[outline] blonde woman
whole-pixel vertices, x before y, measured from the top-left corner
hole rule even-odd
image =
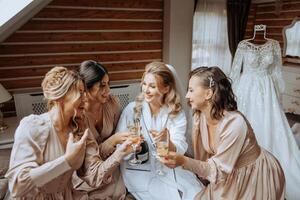
[[[186,118],[180,102],[180,97],[176,90],[176,85],[174,77],[170,68],[172,67],[160,62],[153,62],[145,66],[145,71],[141,83],[142,92],[136,99],[136,101],[129,104],[122,113],[117,128],[118,131],[127,131],[127,122],[134,119],[140,121],[142,134],[149,147],[149,160],[145,163],[135,166],[129,165],[127,159],[122,163],[121,168],[122,175],[126,186],[129,191],[136,199],[143,200],[157,200],[166,199],[179,200],[181,199],[188,200],[192,199],[200,191],[202,186],[198,181],[195,175],[179,167],[174,170],[165,167],[158,162],[151,154],[156,151],[155,145],[161,140],[167,137],[169,141],[168,149],[183,154],[187,151],[187,144],[185,136],[186,130]],[[158,168],[163,174],[160,175],[156,173]]]
[[[72,199],[84,197],[84,194],[73,190],[72,181],[72,175],[74,171],[85,181],[92,187],[99,187],[106,184],[110,181],[113,171],[119,164],[123,157],[130,153],[130,148],[126,148],[130,141],[123,143],[106,161],[102,161],[99,155],[98,145],[92,133],[87,129],[89,122],[85,120],[84,113],[85,91],[83,82],[79,77],[78,73],[70,71],[63,67],[53,67],[46,75],[42,83],[43,93],[48,102],[49,111],[41,115],[30,115],[21,120],[20,124],[15,133],[15,140],[11,155],[11,159],[9,169],[6,176],[9,180],[10,199]],[[124,195],[118,198],[123,199]]]

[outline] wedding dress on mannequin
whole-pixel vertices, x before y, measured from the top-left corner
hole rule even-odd
[[[299,187],[300,185],[300,153],[292,132],[280,103],[280,93],[284,90],[284,85],[281,73],[282,62],[281,59],[281,49],[278,41],[265,38],[265,43],[260,45],[252,43],[248,40],[244,40],[239,43],[234,59],[230,75],[233,82],[233,86],[234,92],[237,98],[238,108],[247,118],[250,122],[255,132],[258,143],[273,154],[279,161],[285,173],[286,183],[287,199],[291,200],[295,199],[299,199],[300,193]]]

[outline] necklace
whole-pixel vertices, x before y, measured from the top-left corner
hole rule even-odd
[[[102,120],[103,116],[102,107],[98,108],[100,109],[95,109],[92,111],[89,112],[91,113],[94,120],[95,125],[96,124]]]

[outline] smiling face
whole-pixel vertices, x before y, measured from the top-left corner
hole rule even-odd
[[[84,85],[82,81],[81,81],[77,83],[77,85],[72,86],[72,87],[61,100],[63,106],[62,109],[63,114],[68,118],[70,118],[74,116],[76,112],[76,117],[80,117],[83,116],[85,102],[86,100],[85,96],[85,92]]]
[[[212,94],[212,90],[208,88],[201,86],[201,82],[199,77],[195,76],[192,76],[189,81],[188,91],[186,95],[186,97],[188,101],[192,108],[193,109],[199,110],[201,111],[205,109],[208,105],[208,100],[211,98]]]
[[[164,94],[167,92],[168,88],[169,87],[166,87],[161,84],[162,80],[163,79],[159,76],[156,76],[150,73],[149,73],[145,75],[142,84],[142,91],[144,95],[145,101],[149,103],[150,104],[161,104]]]
[[[96,101],[102,103],[106,103],[109,96],[110,91],[109,82],[109,77],[106,73],[103,78],[100,82],[95,83],[92,87],[88,92],[88,100],[91,101]]]

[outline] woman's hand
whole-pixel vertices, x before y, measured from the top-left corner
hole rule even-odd
[[[163,163],[165,165],[170,168],[175,168],[179,166],[182,166],[185,162],[185,156],[177,153],[175,152],[170,151],[167,156],[161,157],[159,157],[159,161]]]
[[[170,133],[168,129],[166,128],[163,129],[163,130],[159,132],[154,130],[151,130],[150,133],[151,134],[154,141],[153,140],[154,144],[155,144],[160,141],[168,141],[168,147],[169,151],[176,151],[176,147],[170,139]]]
[[[151,130],[150,133],[154,141],[152,142],[156,143],[162,140],[170,141],[170,139],[169,130],[166,128],[163,129],[163,130],[159,132],[155,130]]]
[[[116,152],[120,153],[122,157],[124,157],[134,152],[132,145],[133,143],[131,139],[127,139],[127,140],[117,147]]]
[[[81,167],[82,164],[84,160],[85,155],[86,143],[87,138],[89,133],[89,129],[86,129],[83,135],[80,140],[76,142],[74,141],[74,137],[72,133],[69,134],[68,143],[67,141],[65,156],[68,163],[72,168],[72,169],[76,170]]]
[[[113,146],[116,146],[117,144],[121,144],[127,140],[130,135],[131,137],[132,133],[130,132],[118,132],[116,133],[109,138],[110,141]]]

